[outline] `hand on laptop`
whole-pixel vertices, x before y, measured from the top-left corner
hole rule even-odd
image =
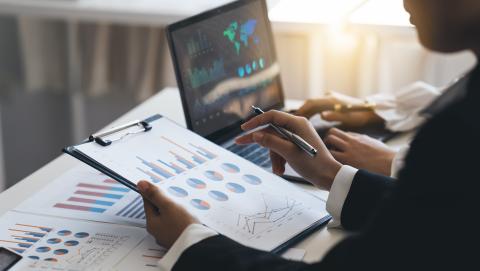
[[[342,166],[331,154],[309,121],[305,118],[278,111],[269,111],[250,120],[241,126],[243,130],[248,131],[264,125],[272,123],[288,130],[300,136],[315,148],[317,149],[317,156],[311,157],[304,151],[291,142],[283,138],[275,132],[268,129],[254,132],[235,139],[237,144],[244,144],[257,143],[270,149],[271,153],[273,172],[279,175],[283,174],[286,162],[302,176],[316,186],[320,188],[329,190],[338,171]]]
[[[368,170],[382,175],[390,176],[391,172],[392,163],[396,153],[394,150],[382,142],[368,136],[355,133],[347,133],[335,128],[331,128],[324,139],[325,143],[336,160],[340,162],[354,167]]]
[[[346,128],[360,128],[380,124],[381,124],[385,121],[372,111],[364,111],[338,112],[332,111],[332,108],[335,104],[356,106],[364,104],[363,100],[336,92],[329,92],[322,98],[314,99],[310,99],[305,102],[303,106],[298,109],[295,113],[296,115],[310,118],[316,114],[321,114],[322,119],[329,121],[338,121]]]

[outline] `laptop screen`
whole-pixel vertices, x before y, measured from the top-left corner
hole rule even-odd
[[[252,115],[251,104],[267,109],[283,107],[283,95],[280,79],[280,71],[276,56],[265,0],[245,0],[232,3],[174,24],[168,27],[169,42],[181,95],[188,128],[201,135],[213,141],[232,129],[239,129],[239,125],[247,118]]]

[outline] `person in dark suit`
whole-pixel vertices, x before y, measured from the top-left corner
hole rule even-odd
[[[294,145],[273,133],[262,131],[237,139],[241,143],[256,142],[271,149],[275,173],[281,174],[286,160],[300,173],[318,187],[330,190],[327,206],[335,221],[353,233],[331,249],[321,261],[311,264],[285,260],[275,255],[243,246],[202,226],[184,209],[171,201],[147,182],[140,182],[138,186],[144,198],[148,231],[164,246],[171,249],[160,263],[162,269],[185,270],[417,270],[479,270],[478,253],[480,221],[478,217],[480,185],[478,166],[480,149],[480,68],[477,67],[456,83],[426,110],[433,116],[420,130],[413,142],[404,167],[397,180],[340,164],[335,160],[306,119],[272,111],[252,119],[242,126],[246,131],[271,122],[291,130],[304,138],[318,149],[317,157],[311,159]],[[405,6],[417,28],[420,40],[424,46],[435,51],[448,53],[468,49],[480,56],[480,0],[404,0]]]

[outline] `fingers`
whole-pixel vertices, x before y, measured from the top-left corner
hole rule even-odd
[[[285,168],[286,160],[275,152],[270,151],[270,157],[272,164],[272,169],[273,173],[280,176],[284,174],[285,170]]]
[[[253,118],[241,126],[243,130],[247,131],[255,128],[261,126],[266,125],[271,123],[288,129],[294,132],[301,129],[308,121],[308,120],[302,117],[297,117],[287,113],[273,110],[260,115]]]
[[[253,132],[253,138],[255,142],[262,146],[270,149],[270,150],[275,152],[281,156],[285,158],[293,155],[296,150],[297,152],[297,147],[293,143],[278,136],[270,133],[262,132]]]
[[[164,208],[170,206],[172,201],[165,196],[163,194],[156,186],[147,181],[140,181],[137,185],[138,188],[142,196],[148,200],[151,203],[158,208]]]
[[[326,111],[328,112],[323,112],[321,113],[322,119],[326,120],[327,121],[335,121],[342,122],[342,123],[348,120],[350,117],[348,114],[344,113],[335,112],[331,111]]]
[[[344,151],[348,149],[348,143],[339,137],[335,135],[331,134],[329,134],[325,139],[324,141],[327,146],[333,147],[333,149],[337,150]]]
[[[238,137],[235,139],[235,143],[238,144],[242,145],[254,143],[255,142],[253,138],[253,133],[248,133],[248,134]]]
[[[316,108],[311,102],[307,101],[306,103],[295,112],[295,115],[302,116],[306,118],[310,118],[311,117],[317,113],[321,113],[319,112],[317,112]]]
[[[347,158],[345,153],[340,151],[331,151],[332,156],[339,162],[343,164],[348,164],[346,160],[346,158]]]
[[[334,102],[330,96],[328,95],[323,98],[307,100],[302,107],[295,112],[296,115],[302,116],[308,118],[312,117],[314,115],[322,112],[328,110],[332,110],[332,109]]]
[[[349,141],[352,137],[349,133],[343,131],[336,128],[332,128],[328,131],[327,136],[332,135],[333,135],[345,141]]]

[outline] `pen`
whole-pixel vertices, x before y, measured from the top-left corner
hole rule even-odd
[[[317,152],[317,150],[302,138],[294,133],[291,132],[285,129],[274,124],[270,123],[269,126],[274,129],[274,130],[285,138],[289,140],[303,150],[312,157],[316,156]],[[258,107],[252,106],[252,108],[256,115],[260,115],[264,113],[264,111]]]

